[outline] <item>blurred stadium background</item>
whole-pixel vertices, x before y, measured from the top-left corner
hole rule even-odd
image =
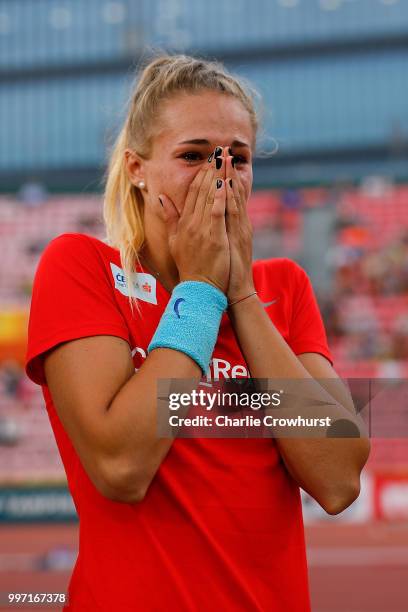
[[[286,256],[297,260],[309,273],[317,294],[338,373],[346,379],[408,378],[408,1],[402,0],[208,0],[199,3],[185,0],[0,0],[0,286],[0,591],[65,591],[76,553],[78,530],[75,512],[65,486],[64,473],[43,405],[41,391],[23,374],[26,329],[33,276],[42,250],[53,237],[65,232],[83,232],[101,237],[101,178],[106,161],[106,151],[123,117],[123,107],[136,66],[156,48],[222,60],[230,70],[251,80],[263,96],[265,108],[263,150],[279,149],[274,155],[256,158],[250,212],[255,232],[254,258]],[[359,500],[340,516],[327,516],[307,495],[303,495],[313,612],[402,612],[408,609],[408,439],[393,437],[374,438]],[[390,404],[387,420],[397,419]]]

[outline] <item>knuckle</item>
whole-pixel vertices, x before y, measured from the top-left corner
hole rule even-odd
[[[193,182],[190,186],[189,190],[190,194],[196,195],[199,192],[200,186],[198,183]]]
[[[223,245],[222,239],[218,236],[213,233],[210,234],[209,243],[212,251],[217,251],[221,249]]]
[[[195,219],[193,219],[186,225],[185,230],[187,235],[190,236],[196,236],[197,232],[199,227]]]
[[[205,203],[207,199],[208,189],[206,189],[203,185],[202,187],[199,191],[197,197],[198,200],[203,200],[204,202]]]
[[[224,211],[221,209],[216,207],[216,208],[213,207],[211,211],[211,216],[217,218],[223,217],[224,215]]]

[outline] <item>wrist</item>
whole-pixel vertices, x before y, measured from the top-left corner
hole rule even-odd
[[[147,350],[148,354],[155,348],[167,348],[183,352],[195,361],[201,368],[203,375],[206,374],[216,342],[222,316],[227,306],[227,298],[220,290],[209,283],[195,280],[191,281],[183,281],[175,287]]]
[[[191,276],[185,276],[185,275],[179,278],[179,285],[183,282],[191,281],[196,282],[200,282],[205,283],[219,290],[220,291],[227,297],[224,289],[213,281],[203,276],[197,276],[199,275]]]
[[[230,288],[227,294],[228,303],[238,300],[256,291],[255,285],[251,283],[249,284],[244,284],[237,286],[232,289]]]
[[[252,290],[245,292],[241,292],[239,297],[233,298],[235,299],[228,298],[228,309],[232,309],[244,302],[247,302],[254,299],[257,299],[257,291],[253,288]]]

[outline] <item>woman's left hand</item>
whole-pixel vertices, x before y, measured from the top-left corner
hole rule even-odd
[[[230,246],[230,273],[227,294],[228,301],[232,302],[246,296],[255,291],[252,272],[252,257],[253,229],[247,211],[247,200],[250,194],[246,194],[238,173],[231,163],[233,157],[229,156],[225,148],[223,152],[225,157],[226,167],[226,228]],[[232,187],[229,183],[232,179]]]

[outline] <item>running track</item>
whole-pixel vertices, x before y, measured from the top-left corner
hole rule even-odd
[[[306,536],[313,612],[408,612],[408,523],[373,523],[361,525],[340,524],[336,522],[329,522],[306,527]],[[66,592],[70,571],[45,571],[38,568],[39,562],[48,551],[56,547],[63,547],[70,553],[74,556],[77,544],[77,525],[20,526],[4,525],[0,527],[0,593],[4,596],[8,591],[30,592]],[[46,608],[36,606],[0,607],[0,611],[21,610],[49,611],[62,609],[50,605]]]

